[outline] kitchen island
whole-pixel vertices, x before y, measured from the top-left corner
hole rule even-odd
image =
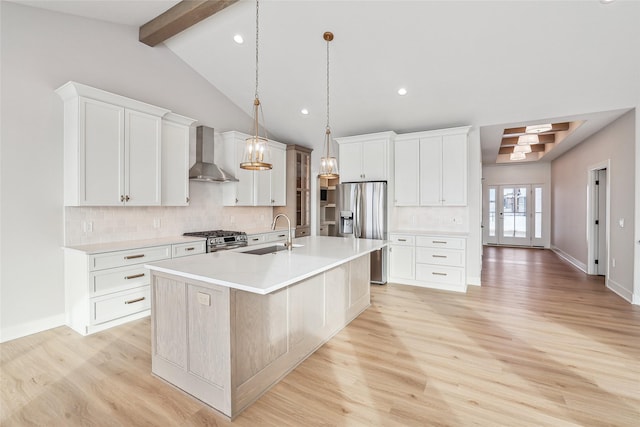
[[[152,366],[153,373],[206,403],[230,418],[236,416],[369,306],[370,253],[386,245],[385,241],[328,237],[295,238],[293,251],[282,250],[261,255],[232,251],[223,251],[145,265],[151,270]],[[271,245],[246,247],[243,251],[252,251]]]

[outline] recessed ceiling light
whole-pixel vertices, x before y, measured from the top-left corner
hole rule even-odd
[[[407,92],[406,88],[402,88],[398,89],[397,93],[402,96],[406,95],[407,93]]]
[[[552,130],[552,125],[550,124],[538,124],[540,125],[536,125],[526,126],[525,132],[529,134],[536,134],[546,132]]]
[[[601,0],[599,1],[603,4],[608,4],[613,2],[615,0]]]
[[[301,108],[301,113],[304,115],[308,115],[309,113],[308,109],[304,108],[302,110]]]
[[[243,35],[237,34],[235,36],[234,34],[233,40],[238,44],[243,44],[244,40],[242,36]]]

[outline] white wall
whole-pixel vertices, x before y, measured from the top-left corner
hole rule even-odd
[[[549,163],[534,162],[536,163],[512,165],[489,165],[483,166],[482,179],[483,180],[482,187],[483,195],[487,194],[489,185],[544,184],[543,191],[543,211],[543,230],[542,238],[543,246],[548,247],[550,243],[551,205],[550,189],[551,177],[551,168]],[[483,200],[483,215],[486,216],[488,209],[486,205],[486,200]],[[488,231],[488,224],[485,219],[485,232]],[[486,234],[483,238],[483,243],[486,243]]]
[[[635,198],[635,181],[636,111],[632,110],[576,147],[555,160],[551,163],[552,189],[552,215],[553,219],[551,241],[553,247],[577,261],[586,265],[588,260],[587,223],[587,197],[588,173],[590,166],[610,160],[610,169],[606,172],[610,187],[610,250],[608,286],[630,302],[633,294],[634,260]],[[624,218],[624,228],[617,223]],[[611,264],[615,258],[616,268]]]
[[[110,230],[112,239],[147,237],[181,234],[180,223],[201,226],[258,226],[262,220],[268,225],[272,208],[221,208],[221,187],[191,184],[192,207],[161,210],[157,208],[62,208],[63,140],[63,103],[53,91],[66,82],[72,80],[169,109],[179,114],[191,117],[221,132],[229,130],[249,131],[251,119],[211,85],[163,46],[152,48],[138,42],[138,28],[81,18],[5,2],[0,2],[1,42],[1,166],[0,253],[2,269],[0,273],[0,342],[59,325],[64,323],[64,297],[62,247],[64,243],[65,210],[68,239],[74,244],[105,239],[97,232]],[[86,218],[95,222],[93,236],[80,234],[81,221]],[[152,217],[161,216],[166,227],[151,231]]]

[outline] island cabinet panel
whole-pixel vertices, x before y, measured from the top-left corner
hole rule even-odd
[[[343,264],[325,273],[325,316],[328,330],[330,335],[338,331],[347,323],[346,312],[348,306],[349,290],[348,282],[349,278],[349,264]]]
[[[275,360],[287,352],[287,288],[267,295],[262,295],[239,291],[231,291],[235,297],[235,305],[234,327],[236,339],[235,346],[236,379],[238,385],[242,384]]]
[[[229,345],[220,347],[219,343],[225,343],[229,337],[228,304],[224,292],[220,289],[214,289],[193,285],[187,285],[188,327],[187,337],[188,341],[188,371],[193,375],[222,388],[227,387],[229,365],[228,350],[224,351]],[[211,332],[207,334],[203,334],[204,329]]]
[[[356,317],[365,307],[369,305],[370,299],[370,256],[364,256],[356,259],[351,262],[349,286],[349,304],[347,312],[347,320],[349,321]]]
[[[289,342],[290,348],[299,348],[303,351],[310,351],[322,342],[322,337],[316,332],[323,330],[325,324],[324,307],[323,302],[325,298],[324,279],[322,275],[318,275],[309,279],[297,286],[294,286],[289,289],[290,308],[289,313]]]
[[[154,317],[154,327],[156,339],[154,345],[154,354],[182,368],[187,367],[187,354],[186,325],[187,307],[184,282],[158,277],[154,284],[155,297],[153,303],[153,309],[162,315]]]

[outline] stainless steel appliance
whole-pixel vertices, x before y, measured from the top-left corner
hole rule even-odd
[[[361,182],[339,184],[336,188],[336,223],[338,225],[337,236],[344,237],[387,240],[387,182]],[[387,262],[386,247],[371,253],[371,282],[377,284],[385,284],[387,280]]]
[[[203,237],[207,239],[207,252],[214,252],[247,246],[247,238],[246,233],[237,231],[217,230],[210,230],[212,231],[192,232],[183,233],[184,236]]]

